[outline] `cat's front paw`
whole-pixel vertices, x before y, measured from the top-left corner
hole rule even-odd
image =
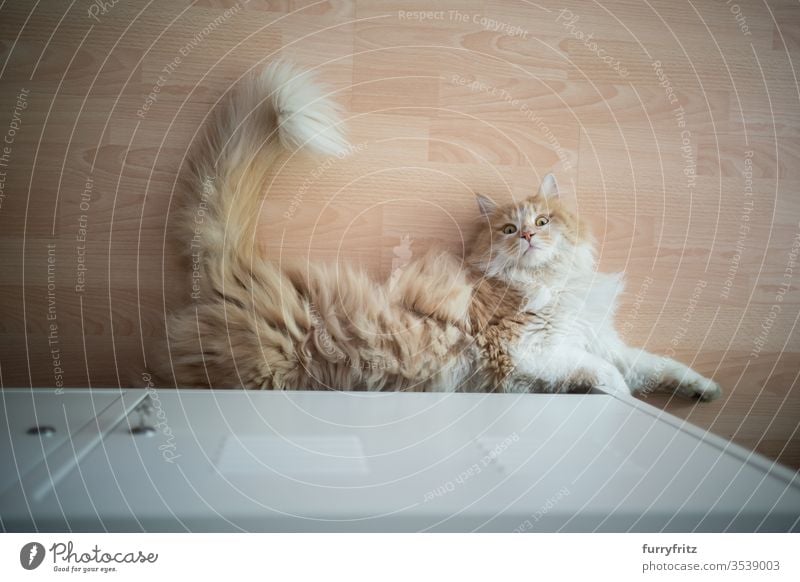
[[[685,396],[692,398],[696,398],[702,401],[711,401],[720,397],[722,393],[720,385],[715,381],[702,377],[682,382],[678,387],[677,392]]]

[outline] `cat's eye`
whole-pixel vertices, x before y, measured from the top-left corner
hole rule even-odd
[[[502,232],[507,235],[513,234],[517,231],[517,227],[515,225],[511,224],[507,224],[502,228]]]
[[[540,216],[535,219],[535,225],[538,227],[542,227],[550,222],[549,218],[543,215]]]

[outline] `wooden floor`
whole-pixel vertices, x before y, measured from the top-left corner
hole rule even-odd
[[[242,0],[76,2],[0,0],[0,266],[0,376],[3,386],[115,386],[141,382],[147,353],[163,341],[165,312],[190,300],[189,277],[169,241],[175,180],[192,139],[221,94],[249,70],[281,55],[317,71],[346,109],[354,155],[325,164],[301,163],[280,170],[261,215],[261,235],[275,259],[308,258],[359,262],[380,278],[433,245],[461,253],[469,243],[476,190],[504,200],[532,193],[544,172],[554,171],[582,217],[591,221],[599,242],[601,269],[625,271],[629,289],[618,323],[629,342],[678,358],[721,382],[726,396],[710,405],[651,396],[652,404],[791,466],[800,467],[800,334],[800,84],[800,8],[795,1],[729,3],[707,0],[542,1],[508,0],[318,2]]]

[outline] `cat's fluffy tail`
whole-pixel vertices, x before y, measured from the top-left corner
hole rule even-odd
[[[181,233],[196,266],[201,263],[210,277],[222,275],[225,261],[249,260],[258,245],[255,234],[261,199],[273,168],[282,153],[300,148],[322,155],[343,155],[349,146],[342,133],[339,109],[308,72],[303,72],[280,60],[272,64],[246,82],[216,109],[204,135],[189,156],[186,190],[189,195],[182,208]],[[227,264],[227,271],[235,265]]]

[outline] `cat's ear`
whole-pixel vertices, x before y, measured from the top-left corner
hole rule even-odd
[[[539,194],[544,196],[546,198],[557,197],[559,194],[558,185],[555,177],[552,173],[548,173],[543,179],[541,184],[539,188]]]
[[[493,214],[497,207],[497,206],[492,200],[485,196],[480,194],[476,194],[476,198],[481,216],[488,218]]]

